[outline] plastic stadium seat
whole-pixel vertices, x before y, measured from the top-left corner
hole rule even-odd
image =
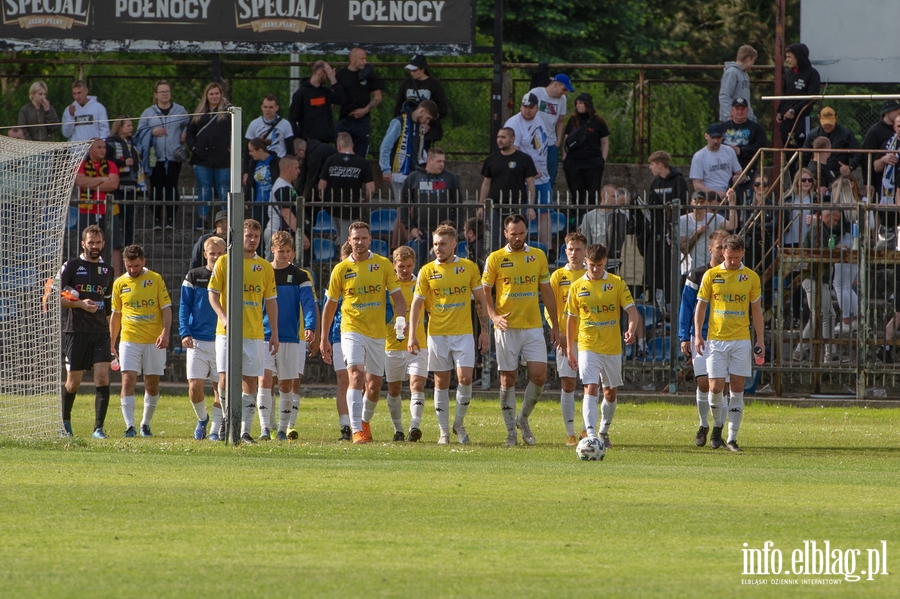
[[[647,346],[647,361],[660,362],[666,362],[670,360],[671,342],[671,337],[658,337],[650,340]]]
[[[555,264],[556,268],[561,268],[565,266],[568,262],[568,258],[564,251],[558,256]]]
[[[654,306],[646,304],[635,304],[637,310],[644,320],[645,329],[650,329],[655,327],[657,322],[657,311]]]
[[[568,219],[566,215],[559,211],[552,211],[550,214],[550,223],[551,235],[555,235],[561,232],[565,232],[568,226]]]
[[[67,222],[67,228],[70,230],[74,230],[77,228],[79,212],[77,206],[70,206],[68,211]]]
[[[312,229],[313,235],[335,236],[339,233],[330,214],[324,210],[320,210],[316,215],[315,222]]]
[[[467,245],[468,245],[466,241],[460,241],[457,246],[456,255],[461,258],[468,258],[468,252]]]
[[[369,221],[372,235],[392,235],[398,214],[396,209],[377,209],[372,212]]]
[[[335,245],[332,240],[324,238],[313,238],[313,260],[316,262],[329,262],[334,259],[335,251]]]
[[[379,239],[372,239],[370,249],[374,253],[389,258],[390,251],[388,243],[383,240]]]
[[[531,248],[538,249],[542,251],[547,255],[548,255],[548,250],[546,246],[542,243],[535,241],[529,241],[528,244]]]

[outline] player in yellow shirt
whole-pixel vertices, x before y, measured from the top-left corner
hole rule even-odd
[[[279,346],[277,293],[273,266],[257,254],[262,232],[260,223],[252,219],[245,219],[243,227],[242,247],[243,257],[242,319],[243,323],[242,356],[241,443],[252,444],[256,442],[250,434],[250,429],[256,413],[256,398],[258,387],[258,378],[264,374],[265,353],[277,354]],[[228,302],[227,291],[228,283],[227,278],[229,254],[218,259],[208,286],[210,304],[219,318],[216,333],[216,358],[219,377],[219,392],[224,408],[227,414],[226,393],[227,343],[226,330]],[[263,318],[263,306],[270,319],[271,335],[267,345],[264,337]]]
[[[557,303],[557,314],[560,325],[560,348],[566,348],[566,327],[565,310],[569,291],[573,283],[583,277],[586,273],[585,256],[587,245],[585,236],[579,232],[568,233],[565,239],[565,250],[568,262],[551,274],[550,285]],[[566,445],[572,447],[578,444],[574,426],[576,380],[578,376],[577,368],[570,367],[565,351],[558,350],[556,354],[557,373],[560,378],[561,387],[560,402],[562,415],[567,435]],[[577,355],[577,341],[574,348]]]
[[[547,374],[547,350],[538,298],[539,292],[551,320],[550,344],[555,347],[559,331],[557,306],[549,281],[550,277],[545,252],[526,245],[527,221],[519,214],[511,214],[505,218],[503,232],[508,243],[505,247],[490,254],[486,262],[482,282],[485,292],[487,310],[495,329],[496,354],[500,376],[500,396],[501,410],[508,433],[506,446],[514,446],[517,442],[516,428],[521,429],[523,442],[528,445],[536,445],[536,440],[530,428],[528,419],[541,395]],[[516,416],[515,382],[520,353],[527,363],[529,382],[525,391],[520,413]],[[491,296],[491,289],[495,291],[496,299]]]
[[[742,419],[744,405],[743,398],[745,379],[752,375],[752,355],[764,352],[762,297],[759,275],[743,264],[744,248],[743,238],[731,234],[724,241],[724,261],[719,266],[708,269],[701,283],[694,315],[695,348],[698,355],[706,356],[709,381],[709,405],[716,422],[721,422],[720,414],[723,407],[723,393],[727,377],[730,377],[730,398],[728,404],[728,435],[726,447],[733,452],[741,452],[736,439]],[[722,427],[714,426],[709,445],[715,449],[722,446]],[[709,308],[708,340],[704,341],[702,333],[708,304]],[[751,320],[755,338],[755,346],[751,343],[750,328]]]
[[[122,252],[126,272],[113,283],[112,314],[109,325],[112,355],[120,361],[122,374],[121,397],[121,406],[126,428],[124,437],[135,437],[137,433],[134,425],[135,391],[137,376],[142,373],[145,390],[143,414],[140,430],[141,437],[152,437],[150,424],[159,400],[159,378],[164,373],[172,319],[171,301],[164,282],[160,275],[145,268],[144,252],[142,246],[130,245]],[[121,343],[117,352],[116,343],[121,330]]]
[[[406,303],[390,261],[370,251],[371,238],[370,227],[366,222],[356,221],[349,226],[349,241],[353,250],[350,257],[336,265],[331,274],[322,316],[322,330],[330,331],[339,299],[343,300],[341,308],[341,348],[350,378],[347,400],[354,443],[367,443],[372,441],[369,423],[363,420],[364,409],[372,413],[380,396],[385,360],[385,291],[389,292],[397,314],[406,314]],[[325,363],[332,363],[332,345],[327,335],[321,335],[321,352]]]
[[[409,309],[412,303],[414,290],[418,281],[413,272],[416,261],[416,251],[409,246],[400,246],[393,251],[393,265],[408,311],[402,314],[394,311],[394,318],[386,326],[386,342],[385,373],[388,389],[387,401],[391,419],[395,429],[393,441],[402,441],[406,439],[402,422],[401,388],[408,375],[410,382],[411,401],[410,405],[411,421],[409,440],[415,442],[421,438],[420,424],[424,403],[424,392],[428,369],[427,354],[413,355],[408,352],[406,338],[397,339],[396,330],[396,316],[402,316],[410,323]],[[425,324],[423,319],[418,326],[419,338],[425,338]],[[364,410],[363,421],[368,422],[372,416]]]
[[[454,423],[452,429],[461,444],[469,444],[470,440],[464,425],[464,420],[472,395],[472,380],[475,361],[475,347],[471,312],[472,296],[479,305],[482,318],[478,348],[483,354],[488,348],[488,322],[484,308],[485,300],[477,266],[471,261],[456,257],[457,233],[454,227],[441,224],[433,233],[433,248],[436,260],[425,265],[420,271],[410,314],[410,331],[408,349],[411,354],[425,355],[420,344],[423,334],[418,325],[424,320],[423,307],[429,314],[427,349],[428,369],[434,373],[434,404],[440,431],[438,444],[448,444],[451,429],[449,425],[449,390],[452,368],[456,368],[458,382]],[[417,429],[411,429],[410,438]]]
[[[622,278],[606,271],[608,252],[605,245],[597,244],[587,248],[587,272],[584,277],[571,285],[567,300],[567,354],[570,368],[577,367],[584,385],[583,418],[587,435],[599,437],[607,448],[611,447],[608,433],[616,408],[617,388],[622,385],[622,340],[628,345],[634,343],[639,316],[627,284]],[[620,314],[623,309],[628,315],[628,328],[621,337]],[[602,384],[603,401],[600,406],[601,424],[597,429],[599,391]]]

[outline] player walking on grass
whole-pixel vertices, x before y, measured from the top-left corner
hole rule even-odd
[[[743,395],[745,378],[752,376],[752,358],[754,350],[750,335],[751,320],[755,338],[755,352],[764,352],[763,321],[760,280],[755,272],[743,265],[744,245],[742,238],[736,235],[729,235],[723,242],[723,263],[705,272],[699,289],[694,317],[694,346],[698,355],[706,357],[709,380],[709,406],[714,418],[714,423],[723,422],[723,394],[726,378],[730,376],[730,399],[728,403],[728,435],[726,447],[733,452],[742,451],[736,442],[743,414]],[[710,442],[711,448],[721,447],[722,427],[714,426]],[[710,307],[707,342],[702,334],[708,303]]]
[[[708,270],[721,264],[723,260],[723,241],[729,234],[720,228],[711,234],[708,241],[710,260],[707,264],[692,269],[688,275],[683,289],[679,317],[679,336],[682,354],[692,359],[695,380],[697,384],[696,396],[700,425],[695,437],[696,446],[702,446],[706,444],[709,431],[708,415],[710,410],[709,401],[709,384],[706,358],[697,354],[693,344],[694,334],[694,315],[697,303],[697,295],[704,275]],[[725,410],[720,410],[720,420],[714,420],[714,427],[723,428],[726,415]],[[702,335],[707,336],[708,332],[709,310],[707,306]]]
[[[371,237],[369,225],[358,220],[349,226],[349,240],[352,250],[351,255],[334,267],[330,277],[322,319],[322,327],[328,331],[332,325],[338,301],[342,299],[341,348],[348,370],[350,382],[347,398],[354,443],[367,443],[372,441],[369,423],[379,400],[385,361],[385,332],[386,290],[394,302],[395,312],[406,314],[406,305],[390,260],[369,251]],[[333,360],[332,345],[327,336],[322,336],[321,349],[323,359],[327,364]]]
[[[93,369],[96,392],[93,437],[101,439],[107,438],[104,425],[109,403],[109,369],[111,353],[108,318],[111,310],[110,301],[114,277],[112,267],[103,261],[101,255],[105,243],[103,231],[99,226],[91,225],[83,229],[81,244],[83,252],[78,258],[67,261],[61,269],[59,277],[59,288],[62,292],[61,307],[69,309],[63,327],[63,341],[67,373],[61,396],[61,405],[63,425],[62,436],[72,436],[71,415],[75,399],[83,377],[84,370]]]
[[[495,328],[496,355],[500,374],[500,396],[501,410],[508,433],[506,446],[514,446],[517,442],[516,428],[521,429],[523,442],[528,445],[536,445],[536,440],[530,428],[528,419],[541,395],[547,374],[547,352],[538,297],[540,293],[551,320],[550,342],[552,347],[557,345],[558,327],[556,302],[550,284],[546,253],[526,245],[527,225],[526,219],[517,213],[504,218],[504,233],[507,243],[505,247],[490,254],[486,262],[482,281],[488,314]],[[516,403],[515,394],[516,375],[520,353],[526,362],[529,378],[519,415],[515,416]],[[496,300],[489,293],[495,288]]]
[[[243,227],[242,249],[243,255],[243,282],[242,305],[243,336],[242,343],[242,406],[241,442],[251,444],[256,442],[249,433],[254,418],[258,377],[263,375],[266,352],[276,355],[279,348],[277,295],[274,271],[271,265],[256,253],[262,232],[260,223],[252,219],[245,219]],[[224,255],[217,261],[208,287],[210,304],[218,317],[216,332],[216,359],[219,376],[219,394],[227,410],[226,381],[227,347],[226,327],[227,321],[227,272],[229,255]],[[268,343],[264,339],[263,308],[270,318],[271,333]]]
[[[584,385],[583,418],[588,437],[599,437],[607,448],[611,447],[608,432],[616,410],[617,388],[623,384],[621,339],[629,346],[635,341],[635,331],[639,318],[632,296],[626,283],[623,279],[606,271],[608,252],[606,246],[597,243],[586,250],[587,270],[585,276],[571,285],[566,303],[567,322],[566,349],[570,368],[577,368]],[[628,325],[623,337],[620,337],[620,313],[623,309],[627,313]],[[599,390],[602,384],[603,400],[600,406],[601,424],[597,429]]]
[[[277,315],[280,346],[277,355],[266,353],[264,363],[264,375],[260,377],[257,401],[261,430],[260,440],[270,440],[273,408],[273,372],[278,375],[279,397],[277,432],[277,440],[281,441],[298,439],[298,433],[294,427],[299,410],[299,383],[305,368],[307,347],[315,348],[317,344],[319,317],[311,274],[293,264],[294,252],[294,240],[289,231],[277,231],[272,236],[271,248],[274,258],[271,264],[274,270],[278,309]],[[265,337],[271,338],[271,320],[266,312],[263,321]],[[299,332],[302,328],[304,332],[302,341]]]
[[[404,441],[401,395],[402,383],[409,376],[411,397],[410,403],[411,423],[409,433],[409,440],[415,442],[421,438],[420,422],[424,406],[424,392],[428,371],[428,353],[412,354],[408,351],[408,343],[406,338],[398,339],[395,330],[397,322],[393,318],[387,326],[385,372],[388,388],[387,402],[392,422],[395,429],[393,441]],[[417,283],[417,278],[413,272],[416,262],[416,251],[409,246],[400,246],[393,253],[393,265],[407,308],[407,313],[395,313],[395,316],[402,316],[408,321],[411,333],[415,331],[418,339],[425,339],[425,326],[424,319],[420,319],[417,328],[413,329],[409,310],[413,300],[413,293]]]
[[[143,415],[140,427],[141,437],[152,437],[151,422],[159,400],[159,378],[164,373],[172,320],[171,301],[163,279],[159,274],[147,269],[143,248],[137,245],[129,245],[123,251],[125,273],[113,283],[112,312],[109,327],[112,354],[120,360],[122,374],[121,395],[121,406],[126,428],[124,437],[136,437],[134,414],[135,406],[135,388],[138,375],[143,374],[144,389]],[[117,351],[115,344],[121,330],[121,343]]]
[[[486,315],[483,289],[477,266],[471,261],[456,256],[457,230],[449,225],[441,225],[433,233],[433,249],[437,259],[423,266],[419,273],[410,313],[410,333],[407,348],[411,354],[419,356],[427,354],[429,370],[434,373],[434,404],[440,431],[438,444],[448,444],[451,429],[449,425],[449,391],[451,372],[455,365],[458,380],[455,417],[452,429],[461,444],[469,444],[470,440],[464,425],[464,420],[472,395],[472,382],[475,360],[475,344],[471,312],[472,298],[481,306],[480,314]],[[488,348],[488,319],[483,315],[477,349],[483,354]],[[412,416],[410,438],[420,438],[419,422],[422,410],[414,411],[416,405],[411,405]],[[421,340],[424,333],[421,325],[424,320],[423,307],[429,314],[427,350],[422,352]]]
[[[210,418],[205,401],[204,388],[207,379],[212,380],[214,397],[210,440],[218,441],[223,418],[223,414],[219,396],[215,347],[217,316],[209,302],[208,287],[216,261],[226,253],[226,242],[219,236],[209,236],[203,244],[203,256],[206,261],[204,265],[190,270],[182,283],[179,310],[179,333],[182,345],[187,351],[187,375],[189,387],[189,397],[198,420],[194,433],[195,440],[206,439]]]
[[[566,348],[566,337],[567,331],[565,311],[569,292],[572,284],[582,278],[586,272],[585,256],[587,245],[585,236],[579,232],[568,233],[565,239],[565,252],[568,260],[564,266],[554,271],[550,278],[550,285],[556,300],[558,321],[560,325],[560,335],[559,344],[560,348]],[[578,442],[575,431],[574,417],[575,403],[575,388],[578,375],[577,367],[570,366],[566,352],[559,349],[556,353],[557,372],[560,378],[561,386],[560,405],[567,436],[566,445],[570,447],[576,446]],[[573,350],[577,356],[578,348],[576,339]]]
[[[338,414],[341,434],[339,441],[352,441],[349,412],[347,404],[347,392],[349,388],[349,375],[344,361],[340,339],[341,316],[343,299],[338,302],[332,325],[329,331],[328,336],[333,352],[332,362],[337,381],[336,398],[336,406]],[[340,256],[342,261],[347,259],[352,252],[350,242],[344,242],[340,249]]]

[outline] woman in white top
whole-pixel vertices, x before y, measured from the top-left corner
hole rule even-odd
[[[808,209],[795,210],[783,212],[783,226],[782,247],[799,247],[804,239],[812,218],[812,210]],[[806,169],[800,169],[795,175],[790,192],[783,197],[783,206],[791,205],[804,206],[816,203],[815,180],[813,173]]]

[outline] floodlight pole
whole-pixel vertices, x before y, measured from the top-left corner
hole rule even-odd
[[[242,116],[242,108],[233,106],[228,109],[231,114],[231,179],[228,203],[228,239],[227,298],[226,313],[227,317],[226,334],[227,351],[226,358],[226,404],[222,406],[227,416],[225,436],[226,442],[235,445],[239,444],[242,410],[243,289],[243,237],[244,199],[241,190],[241,177],[240,160],[242,144],[241,134]]]

